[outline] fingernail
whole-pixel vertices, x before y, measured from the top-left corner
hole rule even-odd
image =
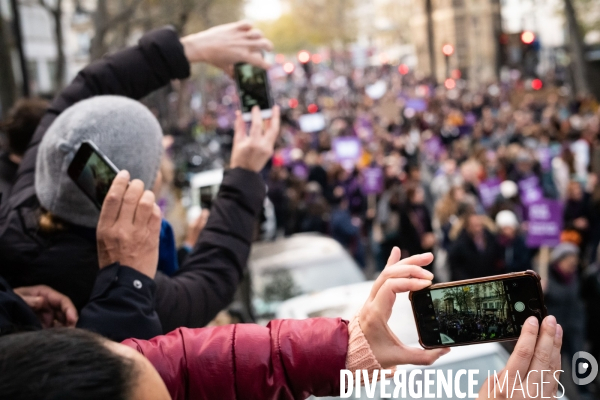
[[[562,337],[563,335],[563,330],[561,325],[559,324],[558,323],[555,336],[558,338]]]
[[[528,323],[534,326],[538,326],[538,319],[536,317],[532,316],[527,319],[527,321]]]
[[[552,327],[556,326],[557,322],[555,317],[551,315],[550,315],[546,317],[545,320],[548,325]]]
[[[118,172],[117,177],[124,178],[128,176],[129,174],[127,170],[122,170]]]

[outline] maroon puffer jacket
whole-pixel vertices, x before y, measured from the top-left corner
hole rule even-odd
[[[250,324],[242,324],[196,329],[180,328],[164,336],[159,336],[148,341],[129,339],[122,343],[143,354],[154,366],[161,376],[174,400],[195,399],[306,399],[309,395],[324,396],[339,395],[340,370],[345,368],[348,340],[347,322],[340,319],[315,318],[303,320],[274,320],[266,327]]]

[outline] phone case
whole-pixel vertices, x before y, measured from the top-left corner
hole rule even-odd
[[[547,317],[547,309],[543,301],[543,293],[540,276],[534,270],[529,270],[522,272],[516,272],[505,274],[457,281],[434,284],[425,289],[439,289],[470,284],[502,280],[510,278],[514,278],[530,276],[536,279],[538,294],[541,300],[542,307],[541,312],[543,318]],[[411,290],[409,297],[413,311],[413,315],[419,336],[419,342],[422,347],[426,349],[430,349],[452,347],[494,342],[513,341],[517,339],[512,338],[496,339],[481,341],[460,343],[460,344],[433,346],[428,346],[424,344],[421,338],[421,334],[419,322],[416,315],[415,305],[413,301],[413,293]]]
[[[80,169],[75,168],[76,164],[79,160],[79,153],[86,150],[94,152],[116,175],[120,171],[112,162],[91,140],[89,140],[82,142],[74,157],[69,166],[67,172],[69,176],[73,181],[81,190],[92,202],[100,210],[103,204],[98,204],[97,199],[87,193],[80,185],[77,179],[79,174],[82,173]],[[87,146],[87,149],[84,147]],[[91,153],[87,156],[91,155]]]

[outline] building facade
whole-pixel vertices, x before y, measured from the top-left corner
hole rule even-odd
[[[459,70],[462,77],[474,82],[484,82],[494,80],[499,70],[500,54],[499,40],[501,31],[501,23],[500,4],[499,0],[412,0],[412,17],[410,21],[412,40],[415,45],[418,62],[418,71],[423,76],[434,76],[439,83],[451,76],[457,76],[455,70]],[[443,54],[442,49],[446,44],[450,44],[454,50],[453,54],[447,57]],[[430,51],[429,35],[428,30],[434,34],[431,44],[434,51]]]

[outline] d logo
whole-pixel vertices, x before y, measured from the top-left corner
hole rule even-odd
[[[595,358],[591,354],[584,351],[580,351],[575,353],[572,359],[572,377],[575,384],[580,385],[586,385],[592,382],[596,377],[598,373],[598,364]],[[578,375],[583,375],[587,373],[587,371],[590,371],[588,376],[584,378],[579,378]],[[578,363],[581,359],[585,360]]]

